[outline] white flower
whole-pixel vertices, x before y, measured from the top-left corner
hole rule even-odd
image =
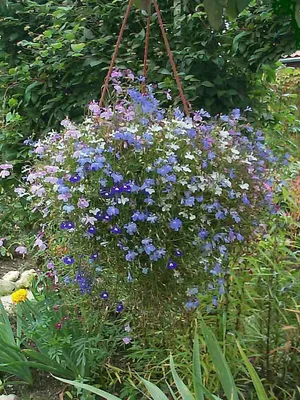
[[[186,152],[185,158],[187,159],[194,160],[195,158],[195,156],[189,152],[187,154]]]
[[[249,184],[245,183],[241,184],[240,183],[239,187],[244,190],[248,190],[249,188]]]

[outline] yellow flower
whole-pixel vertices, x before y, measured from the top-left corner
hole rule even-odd
[[[12,302],[18,304],[16,303],[24,302],[26,300],[28,292],[26,289],[20,289],[13,293],[12,292],[11,299],[12,297]]]

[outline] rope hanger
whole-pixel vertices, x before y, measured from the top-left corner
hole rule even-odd
[[[166,32],[163,22],[161,12],[157,0],[154,0],[154,5],[162,35],[169,59],[173,72],[174,76],[179,92],[180,96],[184,109],[186,115],[189,116],[190,112],[189,105],[187,100],[184,94],[183,90],[176,66],[171,49],[169,43]],[[124,32],[128,19],[134,0],[129,0],[129,1],[119,34],[111,61],[108,72],[106,76],[101,95],[99,106],[102,107],[104,100],[108,87],[112,72],[116,61],[119,49],[123,36]],[[144,81],[142,87],[142,91],[145,95],[146,89],[147,65],[149,49],[150,31],[150,23],[151,19],[150,14],[147,18],[147,23],[145,41],[144,57],[143,66],[143,71]]]

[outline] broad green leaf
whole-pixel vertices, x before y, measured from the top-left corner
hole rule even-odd
[[[121,400],[121,399],[100,389],[94,387],[90,385],[85,384],[75,381],[68,380],[64,379],[54,376],[56,379],[64,383],[75,386],[77,388],[82,389],[100,396],[107,400]]]
[[[76,44],[71,44],[71,47],[72,51],[77,52],[75,53],[80,53],[84,48],[85,47],[85,43],[80,43]]]
[[[232,375],[229,367],[227,363],[220,347],[214,335],[211,331],[206,325],[203,319],[202,319],[200,324],[203,335],[215,368],[218,377],[225,393],[228,399],[233,400],[238,400],[238,394],[236,386]]]
[[[203,392],[201,386],[200,388],[199,382],[201,385],[202,381],[201,365],[200,360],[199,341],[197,333],[197,329],[196,328],[194,337],[193,356],[193,379],[194,389],[195,395],[197,400],[204,400]]]
[[[168,400],[168,397],[154,384],[142,378],[141,379],[142,381],[146,387],[150,394],[153,398],[155,400]]]
[[[238,341],[237,340],[237,345],[243,360],[251,377],[254,386],[256,390],[258,400],[268,400],[268,396],[267,395],[260,379],[252,364],[249,361],[245,353],[240,345]]]
[[[237,7],[236,0],[228,0],[226,11],[227,14],[230,20],[234,20],[238,16],[239,12]]]
[[[204,0],[204,4],[205,10],[207,14],[208,20],[210,24],[215,30],[219,30],[223,24],[223,6],[219,4],[216,0]]]
[[[200,83],[201,86],[210,87],[214,87],[214,84],[212,82],[208,81],[204,81]]]
[[[298,0],[295,6],[295,19],[298,26],[300,29],[300,4],[299,0]]]
[[[170,356],[170,365],[172,374],[177,388],[183,400],[195,400],[194,396],[192,394],[188,388],[180,378],[177,372],[176,371],[173,358],[174,357]]]
[[[0,298],[0,321],[2,320],[5,327],[5,329],[8,335],[9,341],[11,345],[16,345],[16,344],[13,331],[12,330],[10,322],[5,309],[1,300]]]

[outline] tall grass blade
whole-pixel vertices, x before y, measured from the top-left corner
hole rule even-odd
[[[73,386],[79,389],[82,389],[100,396],[106,400],[121,400],[121,399],[100,389],[98,389],[90,385],[81,383],[80,382],[63,379],[58,377],[54,376],[54,378],[62,382]]]
[[[142,382],[143,382],[150,394],[153,398],[153,400],[169,400],[167,396],[154,384],[142,378],[140,378]]]
[[[192,394],[188,388],[180,378],[177,372],[176,371],[173,358],[174,357],[170,356],[170,365],[172,374],[177,388],[183,400],[195,400],[194,396]]]
[[[211,357],[216,370],[216,372],[228,400],[239,400],[238,396],[238,392],[232,375],[229,367],[227,363],[220,347],[214,335],[202,319],[200,325],[201,325],[201,329]]]
[[[243,360],[246,366],[256,390],[258,400],[268,400],[268,396],[267,395],[260,379],[257,373],[252,365],[249,361],[245,353],[241,347],[238,341],[237,340],[237,345]]]
[[[203,390],[201,388],[199,384],[200,383],[201,385],[202,381],[202,376],[200,358],[199,341],[197,333],[197,329],[196,328],[194,337],[193,354],[193,382],[195,395],[197,400],[204,400]]]

